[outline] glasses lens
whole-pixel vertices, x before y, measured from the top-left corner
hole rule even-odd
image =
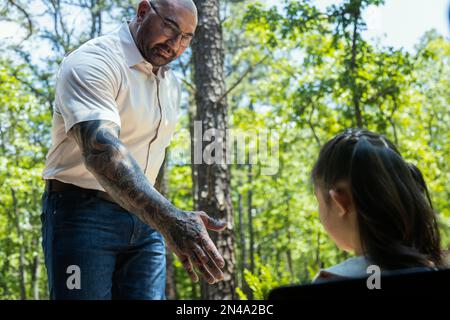
[[[192,38],[192,36],[182,36],[181,39],[181,44],[183,47],[187,47],[191,44]]]
[[[163,31],[166,36],[173,37],[178,35],[178,32],[171,26],[164,22],[164,26]]]
[[[189,35],[185,35],[181,34],[179,30],[176,29],[171,25],[165,22],[162,23],[164,23],[163,30],[164,34],[168,37],[173,38],[177,37],[177,39],[181,36],[180,44],[184,47],[188,47],[189,46],[191,42],[193,37]]]

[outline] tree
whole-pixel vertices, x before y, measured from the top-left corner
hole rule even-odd
[[[235,277],[234,270],[235,262],[234,233],[231,227],[234,223],[233,211],[230,194],[230,171],[226,161],[226,132],[228,125],[227,106],[225,94],[223,38],[219,12],[219,0],[197,0],[196,4],[198,9],[198,24],[196,32],[196,39],[192,47],[194,72],[194,79],[196,90],[195,97],[197,108],[195,121],[200,121],[203,134],[209,132],[214,134],[214,150],[210,151],[215,163],[206,163],[204,158],[199,165],[194,163],[196,174],[197,193],[195,197],[195,209],[207,212],[214,217],[225,220],[228,226],[225,231],[211,236],[226,262],[224,270],[224,280],[212,286],[202,283],[202,297],[206,299],[235,299]],[[201,146],[201,155],[209,151],[205,148],[209,145],[204,141],[193,141]]]

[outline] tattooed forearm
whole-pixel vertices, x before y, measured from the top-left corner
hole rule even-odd
[[[225,229],[225,224],[210,217],[204,212],[183,211],[176,208],[154,188],[145,176],[142,170],[119,138],[119,128],[114,122],[97,120],[78,123],[67,134],[76,141],[82,152],[86,167],[96,178],[110,196],[125,209],[135,214],[145,223],[162,233],[168,244],[180,259],[190,276],[195,282],[198,278],[193,269],[192,262],[203,275],[207,282],[213,283],[223,278],[223,272],[219,269],[224,267],[224,261],[208,234],[207,229],[218,231]]]
[[[177,209],[151,185],[138,165],[133,157],[119,139],[119,128],[115,123],[108,121],[97,120],[78,123],[69,131],[69,135],[75,139],[81,150],[84,157],[86,167],[96,178],[110,196],[120,205],[127,210],[134,213],[145,222],[159,231],[161,224],[168,214],[174,213]]]

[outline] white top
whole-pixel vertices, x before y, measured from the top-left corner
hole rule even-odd
[[[371,263],[365,256],[357,256],[348,259],[343,262],[325,269],[321,269],[318,273],[314,278],[312,282],[318,283],[335,280],[365,278],[369,277],[373,273],[367,271],[368,267],[375,264]],[[386,269],[380,268],[381,274],[382,276],[396,274],[418,272],[437,270],[436,268],[430,267],[407,267],[409,268],[391,269]]]
[[[320,270],[318,274],[314,277],[313,282],[321,282],[325,280],[330,280],[344,278],[361,278],[369,276],[367,269],[371,264],[365,256],[357,256],[348,259],[341,263],[325,269]]]
[[[140,166],[151,183],[154,183],[165,156],[165,149],[169,144],[176,126],[181,94],[180,86],[172,71],[165,67],[159,69],[157,77],[153,74],[151,64],[144,60],[135,44],[127,23],[125,22],[118,29],[110,34],[90,40],[65,57],[60,66],[56,80],[55,105],[52,124],[52,146],[47,155],[46,164],[43,174],[43,179],[55,179],[89,189],[104,190],[94,177],[85,167],[80,150],[74,139],[67,136],[68,130],[76,123],[92,120],[109,120],[120,126],[120,139]]]

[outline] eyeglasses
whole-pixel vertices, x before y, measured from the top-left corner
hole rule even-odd
[[[188,34],[181,32],[179,28],[172,22],[161,16],[157,10],[155,6],[153,1],[149,1],[149,3],[152,8],[158,17],[162,20],[163,26],[162,25],[163,32],[166,36],[172,39],[173,38],[177,38],[181,36],[180,45],[180,46],[185,47],[189,47],[191,43],[193,38],[193,34]]]

